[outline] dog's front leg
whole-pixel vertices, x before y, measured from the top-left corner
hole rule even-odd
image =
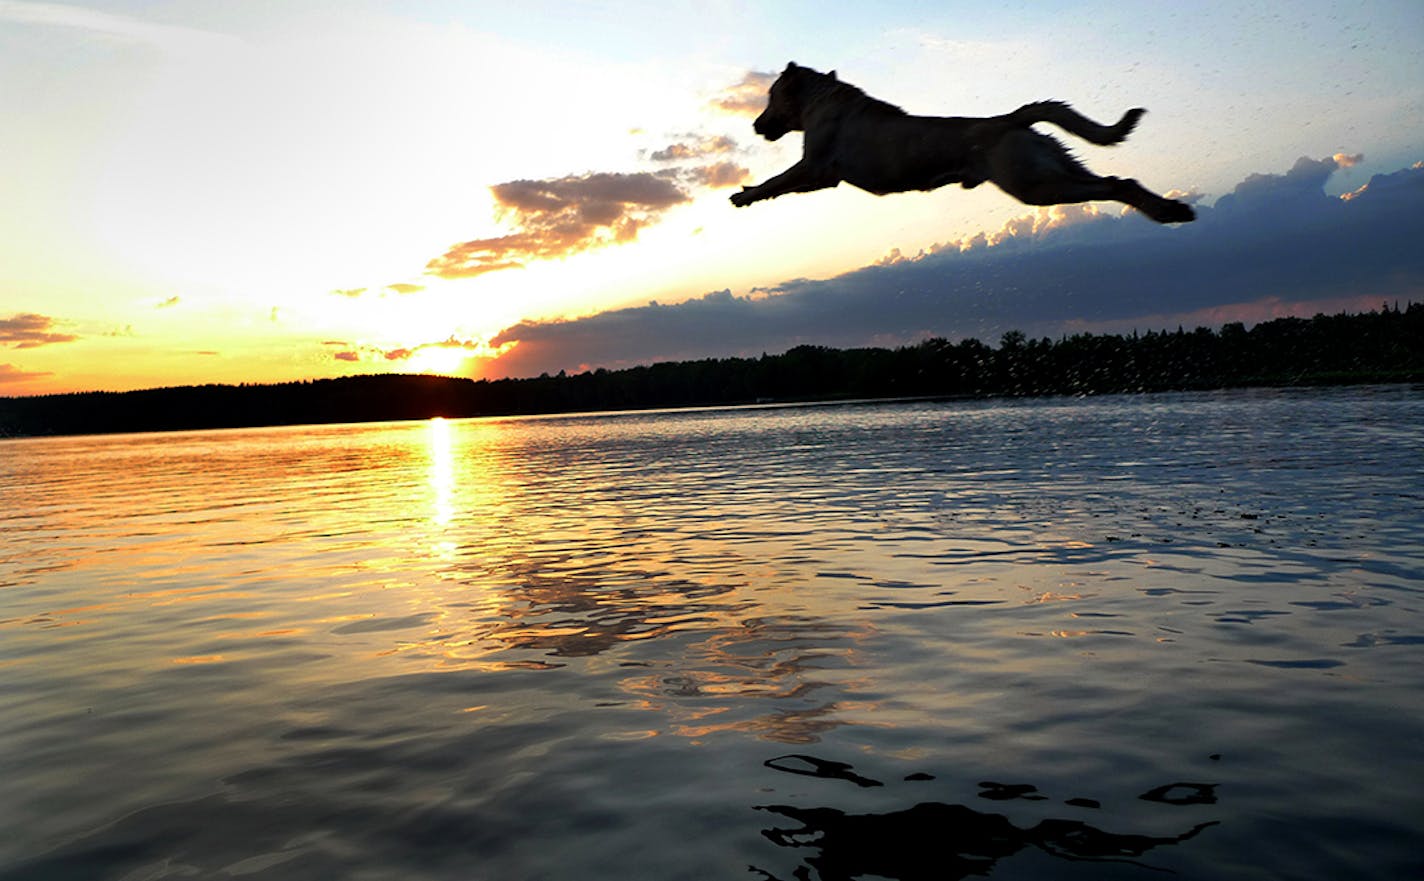
[[[788,193],[799,192],[807,192],[834,187],[839,183],[839,178],[819,165],[812,164],[803,159],[781,174],[777,175],[758,185],[746,187],[729,197],[734,206],[742,207],[757,201],[774,198]]]

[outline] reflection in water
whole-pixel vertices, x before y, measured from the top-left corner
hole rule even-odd
[[[678,631],[704,629],[710,624],[726,621],[746,604],[729,601],[735,589],[725,585],[710,585],[660,579],[650,572],[631,583],[612,583],[597,575],[561,575],[533,569],[514,575],[514,582],[504,595],[497,616],[484,622],[480,635],[509,650],[534,651],[560,659],[595,656],[624,643],[661,638]]]
[[[739,732],[782,743],[813,743],[854,716],[871,708],[871,702],[846,699],[837,672],[855,667],[855,644],[866,637],[865,631],[804,616],[742,618],[730,626],[715,629],[692,642],[675,670],[625,679],[623,689],[640,697],[645,708],[666,714],[671,723],[667,732],[700,740],[721,733]]]
[[[429,483],[433,494],[432,521],[436,526],[444,527],[450,524],[455,514],[454,504],[455,472],[450,423],[440,416],[429,420]]]
[[[775,826],[761,830],[763,837],[781,847],[813,850],[794,871],[796,881],[848,881],[853,878],[872,877],[912,881],[943,881],[990,874],[999,862],[1030,847],[1064,860],[1126,863],[1146,869],[1158,868],[1137,861],[1153,849],[1188,841],[1219,821],[1199,822],[1177,836],[1155,836],[1109,832],[1076,819],[1046,818],[1030,826],[1019,826],[1002,814],[983,812],[961,804],[922,802],[906,809],[876,813],[853,814],[836,808],[765,804],[756,808],[798,823],[797,827]],[[766,761],[765,766],[783,772],[850,781],[862,787],[883,785],[854,772],[849,764],[796,754]],[[1176,783],[1152,789],[1138,798],[1174,805],[1215,804],[1214,784]],[[1044,800],[1034,786],[985,783],[980,797],[998,800],[1017,797]],[[1076,806],[1099,807],[1094,799],[1072,798],[1064,803]],[[752,870],[770,881],[778,876],[754,866]],[[1176,789],[1189,793],[1179,798],[1169,796]]]
[[[474,665],[486,669],[542,667],[549,670],[610,653],[642,649],[639,660],[626,662],[617,685],[637,706],[666,720],[659,732],[696,739],[736,731],[783,743],[812,743],[845,722],[847,713],[869,710],[871,704],[837,695],[838,672],[855,667],[855,645],[869,635],[868,628],[832,622],[807,614],[776,614],[773,602],[754,603],[743,585],[676,577],[670,572],[606,569],[554,557],[499,564],[470,583],[466,609],[447,608],[439,623],[438,638],[402,642],[398,649],[404,656],[438,655],[440,670]]]
[[[217,877],[310,878],[736,878],[757,864],[768,878],[959,877],[968,871],[1118,877],[1149,861],[1193,877],[1424,877],[1417,822],[1424,755],[1409,708],[1421,705],[1420,512],[1424,394],[1399,390],[982,404],[934,403],[523,420],[465,420],[0,442],[0,774],[5,794],[0,879]],[[1084,781],[1115,781],[1132,794],[1117,805],[1075,790]],[[1213,780],[1225,768],[1233,781],[1219,802]]]
[[[1181,835],[1165,837],[1111,833],[1077,820],[1049,819],[1027,828],[1018,827],[1002,815],[977,811],[964,805],[927,802],[905,810],[874,814],[850,814],[831,808],[802,808],[786,805],[769,805],[758,808],[802,824],[797,828],[772,827],[763,831],[765,837],[780,847],[816,849],[816,855],[803,857],[805,865],[796,871],[796,879],[828,881],[866,877],[880,877],[907,881],[960,879],[975,875],[989,875],[996,863],[1030,846],[1062,859],[1107,862],[1131,862],[1155,848],[1187,841],[1216,822],[1199,823]],[[768,880],[777,877],[758,868]]]
[[[780,771],[800,775],[830,779],[840,779],[852,782],[861,787],[876,787],[883,786],[882,782],[861,776],[855,773],[850,764],[838,761],[821,759],[809,755],[799,754],[791,754],[768,760],[763,765]]]

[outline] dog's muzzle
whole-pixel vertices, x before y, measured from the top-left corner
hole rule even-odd
[[[777,121],[768,119],[764,112],[753,123],[754,132],[760,135],[769,141],[776,141],[789,130]]]

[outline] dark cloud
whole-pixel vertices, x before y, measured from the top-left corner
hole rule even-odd
[[[649,173],[595,173],[547,180],[517,180],[490,187],[497,204],[497,218],[512,223],[519,231],[505,236],[469,241],[455,246],[428,264],[426,272],[444,278],[466,278],[504,269],[519,268],[527,261],[562,257],[597,247],[634,240],[641,228],[655,222],[668,208],[690,201],[690,195],[668,176]]]
[[[333,356],[335,360],[351,362],[356,362],[360,360],[358,352],[347,350],[335,352]]]
[[[1322,188],[1333,172],[1358,158],[1342,156],[1321,160],[1302,159],[1284,174],[1253,174],[1210,208],[1200,205],[1197,223],[1164,229],[1134,213],[1093,205],[1042,209],[1015,220],[996,233],[943,244],[911,258],[899,255],[830,279],[788,281],[741,298],[724,291],[672,306],[652,304],[567,321],[519,323],[493,338],[492,346],[515,345],[483,371],[488,375],[526,375],[592,366],[612,367],[661,360],[757,354],[805,343],[845,346],[902,344],[931,336],[993,340],[1009,328],[1049,336],[1085,329],[1174,327],[1192,317],[1227,316],[1236,321],[1311,310],[1319,304],[1424,300],[1424,212],[1424,166],[1376,176],[1347,198],[1327,196]]]
[[[0,343],[18,349],[36,348],[43,345],[68,342],[78,339],[76,335],[56,332],[51,329],[56,325],[53,318],[33,313],[17,313],[6,319],[0,319]]]
[[[494,348],[517,342],[516,346],[495,361],[498,370],[485,374],[522,376],[590,366],[617,367],[664,360],[735,354],[788,347],[798,342],[793,330],[780,321],[773,326],[763,323],[763,302],[734,296],[727,290],[675,305],[650,304],[646,306],[614,310],[575,320],[544,322],[525,321],[501,332],[489,341]]]
[[[750,71],[739,82],[727,88],[715,96],[710,102],[713,107],[723,112],[738,115],[758,115],[765,109],[768,90],[778,75],[774,73]]]
[[[1321,200],[1326,182],[1337,169],[1349,167],[1361,160],[1364,156],[1349,156],[1338,154],[1334,157],[1316,160],[1301,156],[1286,174],[1251,174],[1230,193],[1217,201],[1216,209],[1241,212],[1261,210],[1280,213],[1293,210],[1297,206],[1308,207]]]
[[[41,377],[53,375],[52,373],[43,371],[25,371],[13,364],[3,363],[0,367],[0,384],[19,382]]]
[[[1342,199],[1348,201],[1367,194],[1389,198],[1396,193],[1402,193],[1406,199],[1412,191],[1410,187],[1417,186],[1417,179],[1420,173],[1424,173],[1424,160],[1406,169],[1390,174],[1373,176],[1371,180],[1354,191],[1341,195]]]

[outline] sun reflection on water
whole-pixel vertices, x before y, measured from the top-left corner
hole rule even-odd
[[[434,417],[429,422],[427,431],[429,462],[429,483],[433,493],[431,521],[442,529],[450,524],[455,514],[454,496],[455,488],[455,474],[452,435],[450,423],[442,417]]]

